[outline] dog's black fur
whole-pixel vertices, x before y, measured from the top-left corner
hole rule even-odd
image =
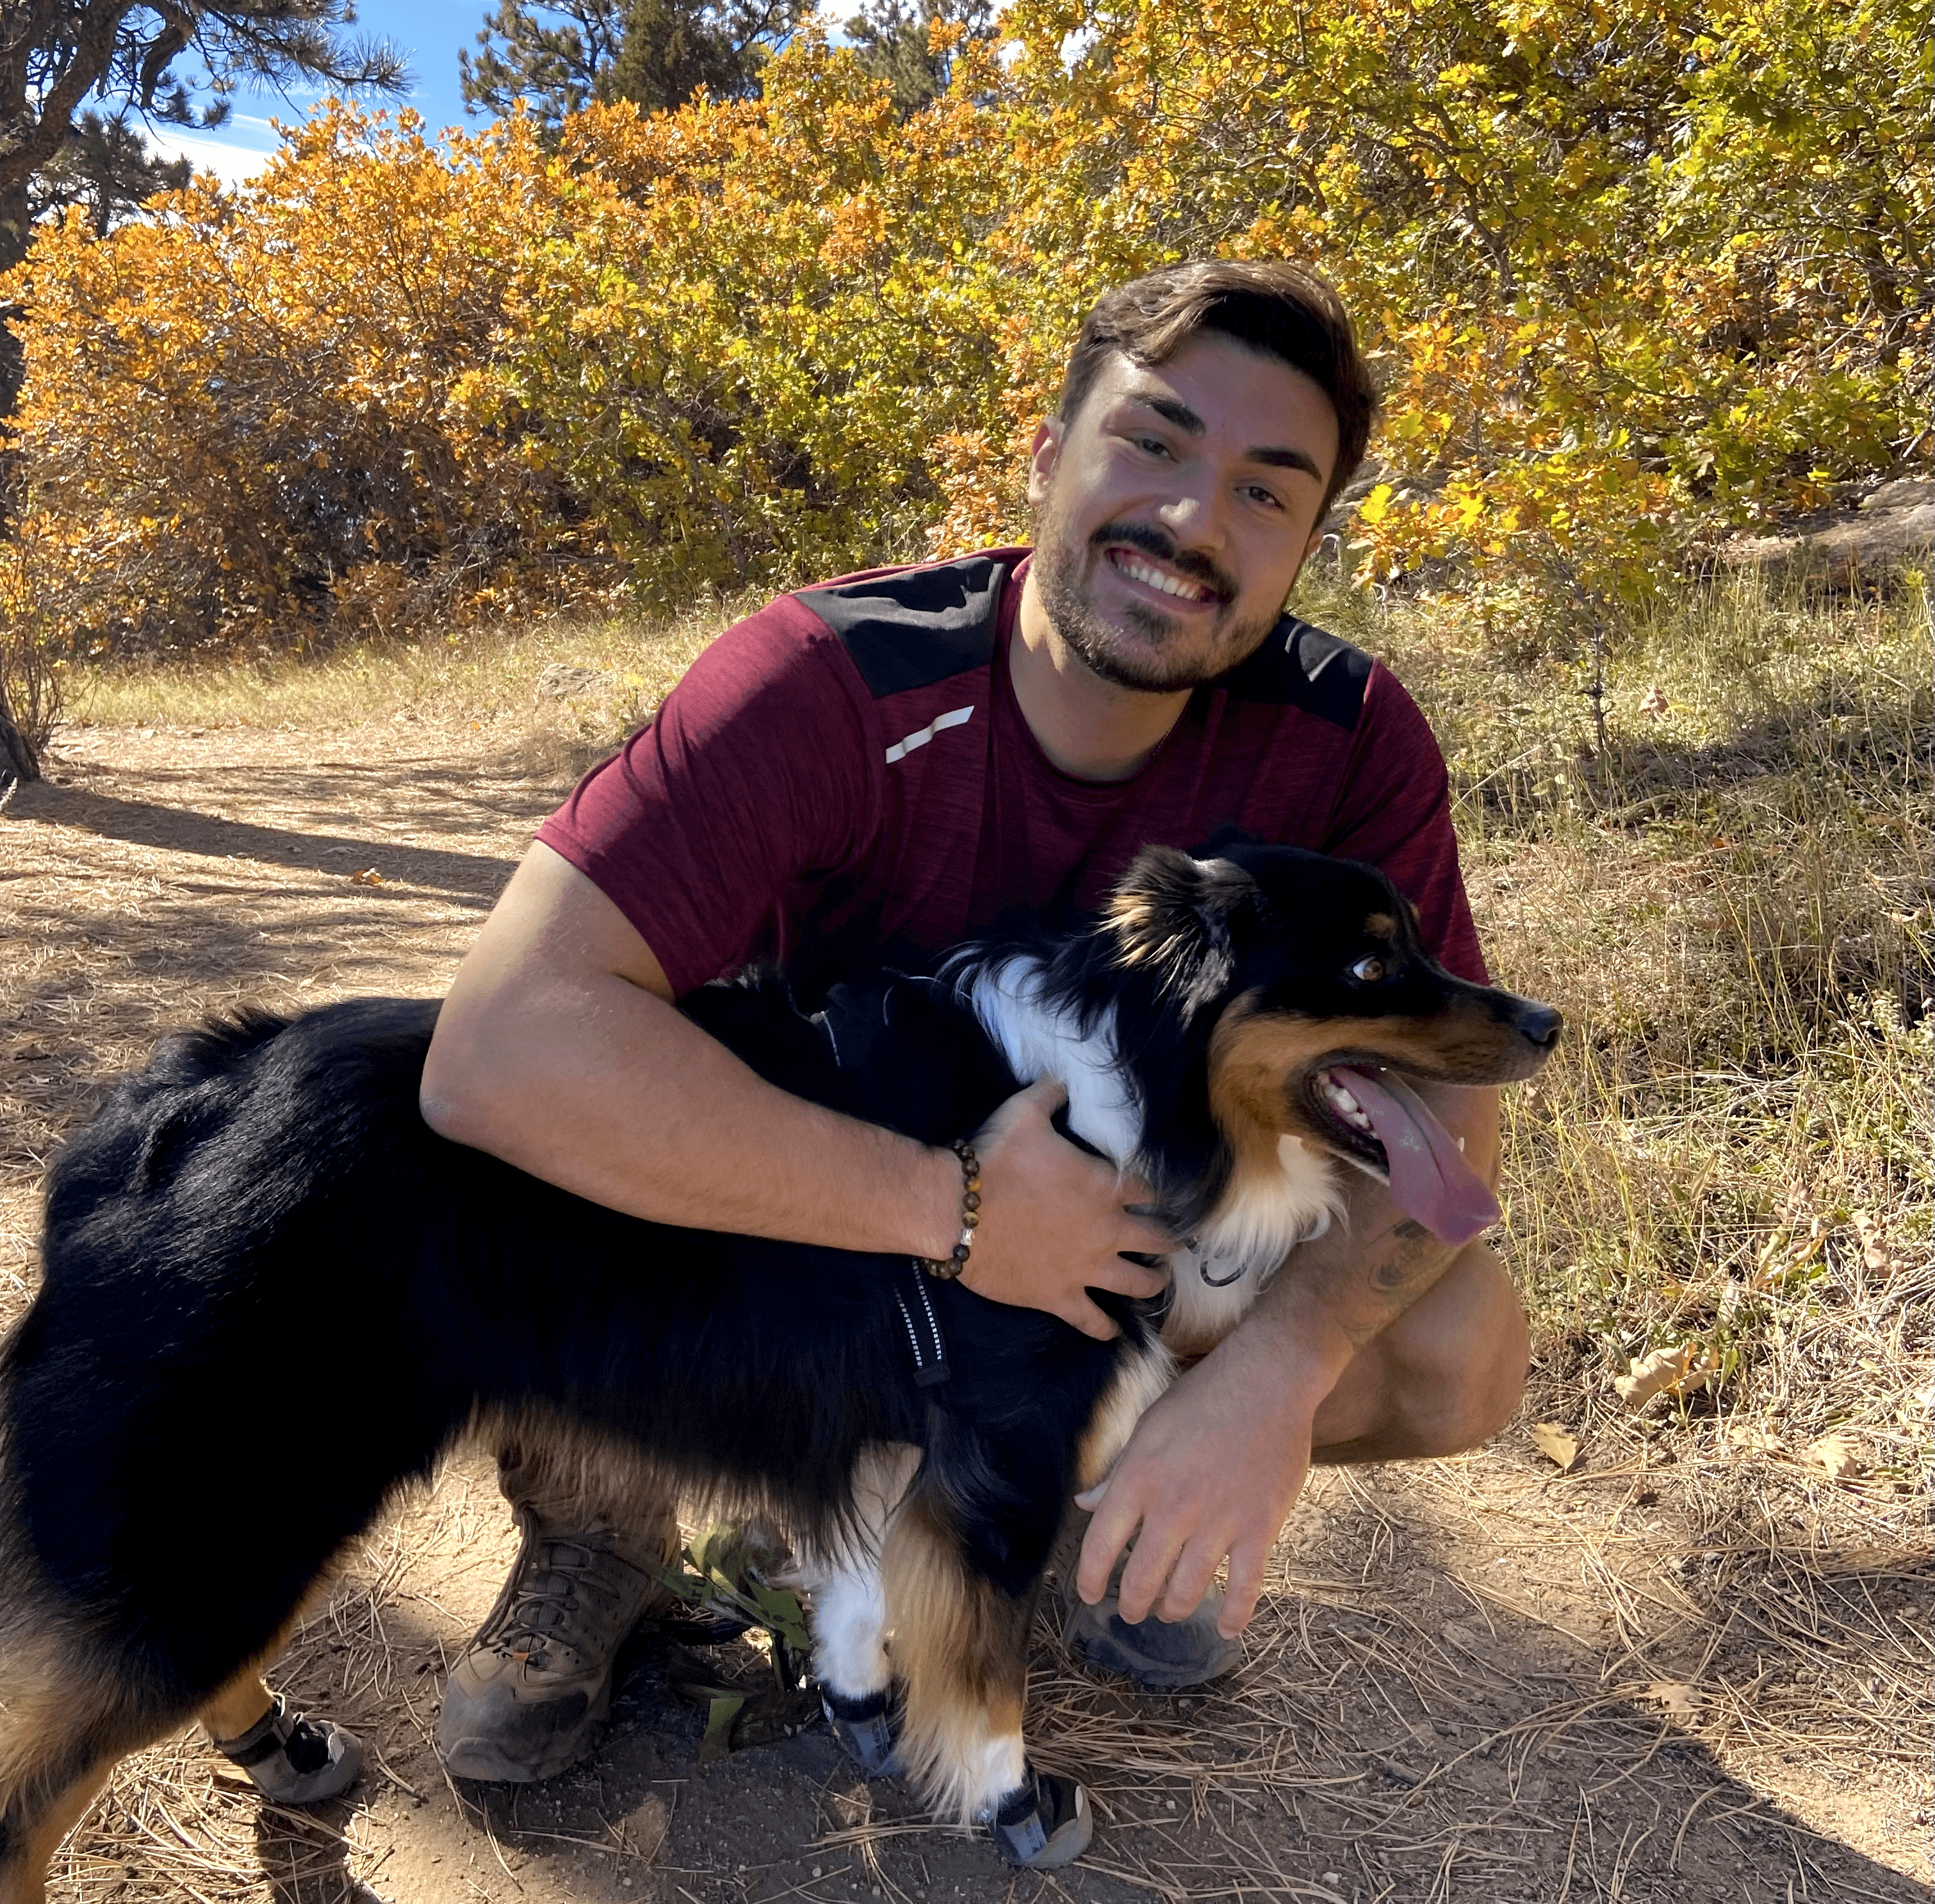
[[[428,1476],[440,1452],[477,1419],[539,1413],[613,1439],[684,1485],[761,1501],[795,1532],[835,1538],[862,1449],[905,1443],[922,1455],[913,1491],[958,1542],[965,1573],[1024,1608],[1037,1588],[1073,1477],[1076,1449],[1123,1356],[1147,1348],[1154,1319],[1112,1298],[1124,1336],[1099,1343],[1046,1313],[989,1304],[958,1284],[930,1282],[952,1378],[922,1387],[892,1291],[907,1288],[908,1260],[662,1226],[617,1214],[434,1135],[418,1112],[418,1081],[439,1007],[430,1001],[356,1000],[289,1020],[251,1014],[169,1041],[72,1141],[49,1175],[42,1289],[0,1356],[0,1651],[20,1640],[35,1684],[72,1676],[62,1737],[0,1742],[0,1888],[62,1787],[180,1723],[280,1638],[304,1597],[400,1481]],[[1143,1163],[1179,1221],[1199,1221],[1227,1177],[1227,1146],[1212,1117],[1205,1067],[1218,1015],[1236,996],[1312,1020],[1386,1011],[1426,1026],[1454,1005],[1496,1046],[1461,1082],[1528,1074],[1550,1044],[1556,1014],[1452,977],[1419,949],[1408,908],[1378,874],[1309,854],[1229,846],[1216,878],[1180,854],[1144,856],[1136,905],[1069,935],[1023,926],[926,978],[884,975],[835,993],[824,1023],[800,1017],[775,981],[707,987],[684,1008],[775,1085],[934,1144],[974,1132],[1019,1083],[964,999],[964,975],[1019,952],[1048,960],[1045,986],[1091,1027],[1110,1012],[1143,1119]],[[1391,914],[1406,967],[1378,999],[1345,975],[1367,914]]]

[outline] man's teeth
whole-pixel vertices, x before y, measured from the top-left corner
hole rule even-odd
[[[1198,586],[1164,574],[1147,565],[1124,558],[1119,564],[1124,573],[1134,579],[1175,597],[1197,601],[1206,598],[1206,591]]]
[[[1352,1094],[1332,1075],[1326,1074],[1322,1082],[1322,1090],[1328,1102],[1346,1123],[1369,1133],[1373,1131],[1372,1122]]]

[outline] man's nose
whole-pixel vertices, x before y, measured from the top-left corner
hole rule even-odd
[[[1161,520],[1184,549],[1211,550],[1221,549],[1227,542],[1228,524],[1220,490],[1209,485],[1188,485],[1180,489],[1160,511]]]

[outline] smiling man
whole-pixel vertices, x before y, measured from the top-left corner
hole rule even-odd
[[[1019,905],[1057,911],[1094,906],[1145,843],[1197,848],[1220,827],[1380,864],[1417,907],[1428,949],[1463,975],[1484,976],[1458,872],[1442,760],[1417,708],[1379,663],[1284,612],[1327,509],[1362,459],[1375,400],[1345,313],[1315,274],[1290,264],[1217,261],[1175,267],[1110,292],[1088,316],[1029,470],[1037,546],[850,577],[786,596],[720,636],[624,751],[593,772],[545,827],[459,972],[425,1069],[423,1108],[435,1128],[596,1200],[647,1218],[901,1256],[946,1257],[959,1221],[961,1176],[955,1156],[790,1098],[766,1085],[673,1008],[695,987],[761,957],[778,962],[806,1004],[848,969],[884,957],[930,957]],[[1255,1606],[1269,1551],[1313,1461],[1372,1461],[1457,1451],[1501,1425],[1523,1386],[1526,1335],[1517,1298],[1488,1250],[1442,1246],[1368,1178],[1354,1189],[1351,1222],[1300,1248],[1248,1319],[1146,1415],[1091,1508],[1069,1608],[1071,1643],[1152,1688],[1193,1684],[1227,1667]],[[524,1543],[498,1605],[451,1676],[438,1739],[451,1770],[481,1778],[545,1778],[584,1754],[608,1701],[615,1650],[651,1596],[651,1565],[669,1548],[672,1504],[596,1498],[540,1446],[501,1451]],[[1161,1280],[1123,1255],[1176,1247],[1134,1210],[1147,1192],[1056,1135],[1059,1086],[1047,1079],[1017,1094],[979,1135],[983,1219],[963,1280],[986,1298],[1049,1310],[1095,1337],[1113,1332],[1090,1290],[1152,1295]],[[1444,1091],[1432,1102],[1481,1175],[1496,1171],[1498,1114],[1492,1093]]]

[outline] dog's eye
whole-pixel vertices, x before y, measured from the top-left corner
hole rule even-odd
[[[1366,984],[1379,982],[1384,977],[1386,969],[1384,961],[1373,955],[1359,960],[1351,969],[1352,977]]]

